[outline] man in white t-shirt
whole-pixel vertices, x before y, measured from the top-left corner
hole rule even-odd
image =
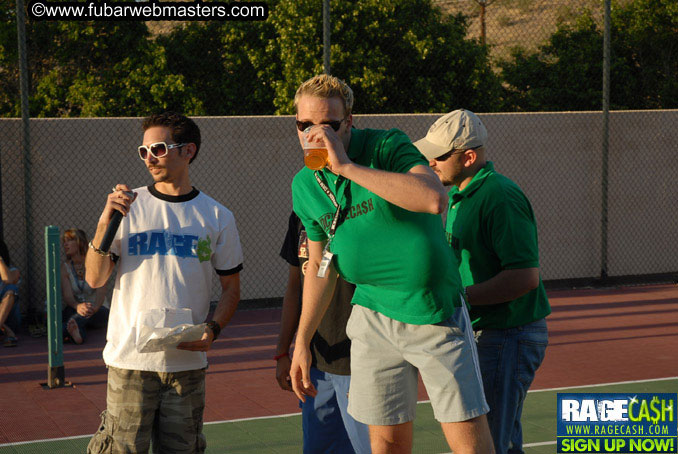
[[[173,111],[145,118],[143,144],[138,151],[154,181],[153,185],[134,189],[133,194],[127,185],[119,184],[108,198],[86,257],[86,281],[94,288],[104,285],[110,276],[117,261],[119,267],[111,304],[106,346],[103,355],[108,371],[107,408],[102,414],[101,427],[88,444],[88,453],[147,453],[152,439],[154,453],[203,453],[207,447],[202,428],[205,393],[206,352],[235,312],[240,296],[239,272],[242,268],[242,251],[234,217],[229,210],[191,185],[188,167],[197,155],[201,144],[199,127],[190,119]],[[213,316],[200,340],[180,343],[174,348],[158,352],[140,353],[139,333],[150,329],[204,323],[208,315],[213,268],[219,276],[222,292]],[[99,249],[110,220],[116,210],[124,215],[109,252]]]

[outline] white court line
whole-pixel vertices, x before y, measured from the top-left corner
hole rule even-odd
[[[547,441],[545,442],[540,442],[524,444],[523,447],[533,447],[550,445],[554,445],[558,442],[556,441]]]
[[[539,446],[554,445],[558,442],[555,441],[548,441],[544,442],[539,442],[535,443],[523,444],[523,448],[535,447]],[[453,454],[452,452],[448,452],[446,453],[442,453],[445,454]]]
[[[248,421],[261,420],[277,418],[283,418],[296,416],[303,414],[300,412],[296,413],[292,413],[281,415],[255,417],[236,419],[219,421],[207,422],[203,423],[203,425],[207,425],[218,424],[229,422],[229,423],[234,422],[241,422]]]
[[[16,446],[35,443],[40,443],[56,441],[71,440],[90,437],[94,434],[90,434],[88,435],[71,436],[69,437],[55,438],[38,440],[26,441],[17,442],[0,444],[0,448],[5,447],[12,446]]]
[[[651,379],[637,380],[626,381],[597,384],[581,385],[566,387],[549,388],[533,390],[528,390],[528,394],[531,393],[566,390],[582,388],[602,387],[609,386],[625,384],[631,384],[653,382],[674,380],[678,380],[678,376],[674,377],[668,377]],[[430,403],[430,400],[425,400],[423,401],[419,401],[416,403]]]
[[[0,444],[0,448],[5,447],[22,445],[36,443],[43,443],[57,441],[72,440],[91,437],[95,434],[83,435],[66,437],[35,440]],[[271,416],[255,417],[218,421],[208,422],[203,423],[203,425],[211,425],[215,424],[239,422],[268,419],[289,417],[301,415],[301,412],[297,413],[293,413],[280,415]]]
[[[618,385],[625,384],[630,384],[652,382],[674,380],[678,379],[678,376],[674,377],[670,377],[651,379],[614,382],[602,384],[595,384],[576,386],[565,387],[544,389],[534,390],[529,390],[528,393],[536,392],[555,391],[571,389],[582,388],[598,387]]]
[[[568,387],[551,388],[535,390],[528,390],[528,393],[532,393],[550,391],[554,391],[571,389],[584,388],[608,386],[623,384],[628,384],[649,382],[664,381],[678,379],[678,377],[666,377],[664,378],[652,379],[615,382],[603,384],[598,384],[578,386]],[[544,442],[539,442],[524,444],[522,448],[537,447],[539,446],[556,445],[558,441],[546,441]],[[452,453],[444,453],[447,454],[454,454]],[[417,402],[422,404],[423,402]]]
[[[627,381],[598,384],[581,385],[568,387],[551,388],[535,390],[529,390],[528,393],[565,390],[572,389],[598,387],[626,384],[643,383],[660,381],[677,380],[678,376],[674,377],[668,377],[651,379]],[[203,425],[209,425],[233,422],[241,422],[279,418],[292,417],[302,414],[300,412],[281,415],[266,416],[207,422]],[[90,437],[94,434],[56,438],[17,442],[0,444],[0,448],[10,446],[16,446],[33,443],[38,443],[67,440]],[[525,444],[524,447],[540,446],[545,445],[556,444],[555,440],[544,442]],[[419,404],[430,403],[430,399],[416,402]]]

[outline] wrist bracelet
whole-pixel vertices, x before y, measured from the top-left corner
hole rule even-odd
[[[213,335],[213,341],[217,339],[219,335],[221,330],[221,326],[214,320],[211,321],[207,323],[207,325],[212,331]]]
[[[278,355],[275,355],[273,358],[274,361],[278,361],[280,359],[284,357],[289,357],[289,352],[285,352]]]
[[[109,257],[111,255],[110,252],[105,252],[98,248],[93,245],[92,241],[90,241],[89,244],[89,248],[93,250],[93,251],[101,256],[105,257]]]

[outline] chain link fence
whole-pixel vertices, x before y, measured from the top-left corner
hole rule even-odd
[[[0,133],[5,139],[2,145],[2,209],[5,240],[15,263],[23,273],[23,304],[41,305],[44,298],[44,226],[78,227],[92,234],[110,188],[120,182],[136,187],[150,184],[151,180],[135,149],[142,137],[141,119],[35,119],[31,121],[32,141],[28,158],[22,159],[19,120],[0,120]],[[538,220],[542,276],[545,280],[589,282],[600,277],[602,247],[600,114],[595,112],[573,113],[481,114],[490,134],[488,155],[498,170],[514,179],[530,198]],[[290,182],[303,163],[292,116],[196,118],[203,134],[203,147],[191,170],[193,184],[235,212],[245,256],[245,268],[242,274],[242,296],[246,305],[283,297],[287,264],[278,256],[291,208]],[[678,111],[613,112],[611,114],[608,243],[609,277],[636,276],[642,280],[659,274],[672,276],[678,269],[678,234],[675,229],[678,165],[675,159],[640,159],[639,150],[664,150],[675,153],[678,131],[663,126],[678,123]],[[415,140],[423,136],[437,115],[356,115],[356,127],[383,128],[399,127]],[[219,289],[215,279],[213,299],[217,298]],[[22,161],[31,168],[24,171]]]
[[[489,46],[493,61],[510,58],[511,50],[516,47],[521,47],[529,51],[535,51],[549,39],[560,24],[574,23],[583,11],[590,10],[601,25],[603,20],[603,3],[598,0],[437,0],[435,3],[444,11],[450,14],[463,14],[468,20],[468,37],[476,39]]]
[[[603,150],[603,114],[590,108],[575,112],[542,112],[562,109],[549,104],[522,104],[478,112],[489,129],[488,155],[498,170],[516,181],[530,198],[538,220],[542,277],[549,282],[588,285],[595,281],[610,282],[631,276],[640,281],[671,279],[678,271],[678,233],[675,229],[678,167],[678,133],[672,125],[678,124],[678,110],[615,110],[609,116],[609,149]],[[24,148],[22,120],[0,119],[0,179],[2,218],[0,226],[14,265],[22,271],[21,303],[23,310],[41,310],[45,295],[44,228],[48,225],[83,228],[91,237],[108,192],[117,182],[139,187],[152,181],[135,153],[142,136],[141,118],[47,118],[30,120],[30,142]],[[278,257],[291,207],[290,183],[302,163],[292,116],[194,116],[203,133],[204,146],[191,168],[192,184],[234,211],[245,253],[242,289],[243,305],[270,304],[282,298],[287,274],[285,262]],[[562,1],[495,0],[439,0],[433,2],[447,15],[463,14],[467,20],[466,39],[486,44],[493,73],[499,75],[506,69],[501,62],[510,60],[517,45],[529,54],[545,46],[561,25],[576,23],[587,9],[596,25],[603,22],[601,2],[594,0]],[[414,109],[391,115],[355,115],[356,127],[401,128],[414,140],[421,138],[438,115],[463,106],[453,102],[436,114]],[[153,36],[159,39],[179,24],[152,23]],[[364,87],[358,93],[370,93],[354,74],[335,74]],[[342,46],[342,38],[333,27],[332,44],[333,53]],[[573,99],[586,95],[571,76]],[[259,103],[257,112],[275,113],[274,104]],[[409,86],[400,86],[398,98],[412,97]],[[607,185],[602,178],[605,152],[609,163]],[[598,85],[591,94],[601,106],[601,95]],[[206,86],[216,82],[203,73],[200,80]],[[594,40],[602,60],[602,35]],[[566,105],[567,85],[550,87],[564,90],[562,105]],[[331,69],[343,65],[340,51]],[[337,15],[331,19],[334,24],[346,19]],[[210,50],[210,57],[225,50],[217,48]],[[215,279],[213,300],[220,290]],[[602,87],[602,75],[596,66],[598,81]],[[536,89],[527,87],[525,93],[533,95]],[[55,98],[74,95],[56,92]],[[239,79],[245,87],[249,74]],[[263,80],[261,86],[273,85],[272,81]],[[618,5],[628,4],[635,0],[623,0]],[[249,94],[240,92],[244,103]],[[316,37],[322,45],[322,32]],[[442,93],[445,86],[434,87]]]

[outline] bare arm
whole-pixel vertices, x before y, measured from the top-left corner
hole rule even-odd
[[[214,313],[213,320],[217,322],[222,329],[227,325],[237,309],[237,306],[240,300],[240,276],[238,272],[227,276],[219,276],[222,289],[222,293]]]
[[[448,197],[444,188],[437,176],[428,166],[420,165],[414,167],[404,174],[384,171],[361,166],[351,162],[340,168],[340,174],[393,204],[410,211],[437,214],[443,213],[447,207]]]
[[[498,304],[516,299],[534,289],[539,285],[539,268],[533,268],[511,269],[502,271],[492,278],[484,282],[467,287],[468,303],[475,306]]]
[[[318,125],[311,130],[308,137],[311,142],[323,141],[328,151],[329,165],[331,171],[348,179],[365,188],[391,203],[409,211],[439,214],[446,210],[448,197],[447,192],[438,178],[428,165],[417,165],[404,174],[375,169],[358,165],[349,159],[341,139],[328,125]]]
[[[302,344],[308,347],[313,336],[318,327],[331,300],[335,287],[338,275],[332,263],[327,272],[327,277],[323,278],[317,276],[318,271],[322,257],[322,253],[325,243],[313,241],[309,239],[308,243],[309,253],[309,261],[303,290],[302,301],[302,308],[295,345],[295,348]]]
[[[293,338],[299,324],[299,319],[301,310],[299,302],[299,298],[301,294],[301,280],[299,267],[290,265],[288,275],[288,281],[285,295],[283,299],[281,322],[281,326],[276,349],[276,355],[288,352],[290,348]]]
[[[309,239],[308,243],[309,255],[309,260],[305,277],[302,298],[302,308],[296,340],[290,375],[295,394],[304,402],[306,394],[313,396],[317,393],[310,380],[310,367],[311,363],[310,342],[321,321],[334,293],[338,275],[332,263],[327,271],[327,277],[321,279],[317,274],[322,257],[322,253],[325,242],[313,241]]]
[[[78,314],[84,317],[90,317],[96,313],[102,305],[105,300],[107,290],[105,286],[95,289],[95,302],[88,301],[80,302],[76,299],[65,263],[61,263],[61,277],[62,297],[65,304],[75,309]]]
[[[299,267],[290,265],[289,267],[287,288],[283,300],[280,330],[276,350],[276,356],[285,354],[289,352],[293,338],[298,326],[301,309],[300,310],[299,298],[301,294],[301,272]],[[290,380],[290,374],[291,360],[289,356],[282,356],[277,360],[276,369],[276,379],[282,390],[292,391]]]
[[[235,312],[240,299],[240,282],[239,273],[235,273],[227,276],[219,276],[222,289],[221,295],[214,313],[213,320],[217,322],[222,329],[226,326]],[[180,343],[177,347],[178,349],[194,351],[208,351],[210,348],[214,339],[214,334],[208,327],[199,341]]]
[[[95,235],[92,240],[92,244],[97,247],[100,245],[111,218],[114,211],[120,211],[125,217],[129,211],[130,206],[136,197],[136,193],[132,198],[123,193],[123,191],[130,191],[127,185],[119,184],[116,187],[116,191],[108,195],[107,202],[98,222]],[[85,264],[86,268],[85,280],[93,288],[98,288],[104,286],[110,277],[114,268],[114,263],[110,256],[100,255],[90,248],[87,252]]]
[[[78,302],[75,298],[65,263],[61,263],[61,285],[63,302],[67,305],[77,310]]]
[[[17,284],[20,278],[20,273],[18,269],[10,269],[0,256],[0,280],[5,284]]]
[[[87,253],[86,258],[86,274],[85,281],[93,288],[98,288],[103,287],[110,277],[115,265],[110,256],[103,256],[90,249]],[[97,233],[92,241],[93,244],[98,245],[103,237],[106,228],[105,226],[101,232],[98,226],[97,229]]]
[[[93,305],[93,311],[96,312],[100,309],[105,301],[107,293],[107,290],[105,284],[104,286],[97,288],[95,294],[95,301]]]

